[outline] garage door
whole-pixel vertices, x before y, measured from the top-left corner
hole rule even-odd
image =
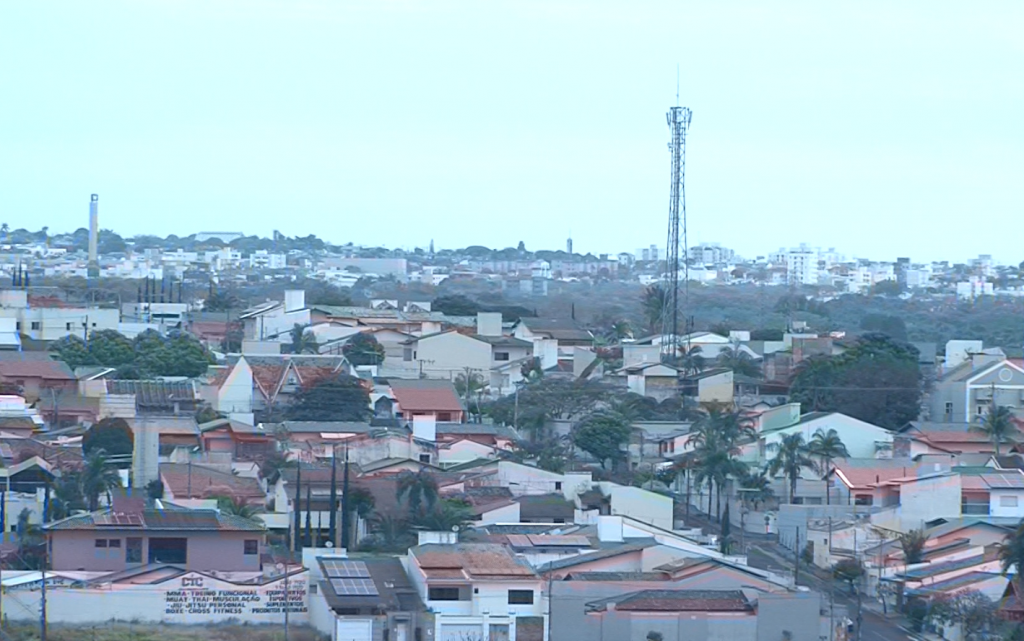
[[[336,623],[336,634],[333,641],[372,641],[372,620],[368,619],[338,619]]]
[[[483,641],[483,628],[482,624],[471,625],[461,624],[442,624],[440,637],[439,641]]]

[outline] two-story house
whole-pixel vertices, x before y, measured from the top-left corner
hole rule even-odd
[[[930,418],[932,422],[972,423],[981,421],[992,406],[1004,406],[1012,408],[1024,408],[1024,370],[998,350],[986,350],[980,353],[969,354],[965,361],[941,374],[934,385],[929,398]]]
[[[301,290],[286,290],[283,301],[269,301],[244,311],[238,316],[243,325],[243,335],[246,340],[263,341],[290,342],[290,333],[297,324],[304,327],[310,324],[311,317],[309,308],[305,304],[305,292]]]
[[[543,580],[525,561],[517,558],[507,546],[487,543],[426,543],[410,549],[407,562],[407,572],[422,601],[434,613],[434,627],[432,638],[438,641],[463,641],[467,639],[486,639],[516,641],[546,641],[548,611]]]
[[[465,417],[465,408],[458,396],[454,386],[450,381],[431,379],[410,379],[388,378],[386,387],[390,393],[389,397],[394,399],[393,410],[396,416],[406,421],[413,421],[418,417],[428,417],[438,422],[462,422]]]

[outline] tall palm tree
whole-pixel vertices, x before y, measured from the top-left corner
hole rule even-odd
[[[1024,521],[1022,521],[1014,531],[1006,536],[1003,542],[999,544],[999,555],[1002,567],[1002,573],[1005,575],[1012,573],[1014,574],[1014,580],[1018,583],[1017,587],[1021,588],[1024,583],[1021,578],[1021,572],[1024,567]]]
[[[765,470],[752,471],[748,470],[740,479],[740,488],[743,490],[741,499],[745,503],[752,503],[756,511],[760,504],[771,500],[774,496],[774,492],[771,486],[771,482]]]
[[[972,428],[986,435],[993,444],[995,449],[995,455],[1000,456],[1000,444],[1013,442],[1013,437],[1018,431],[1013,419],[1013,414],[1008,407],[996,405],[991,408],[980,425]]]
[[[432,531],[450,531],[456,528],[460,529],[467,523],[472,520],[473,515],[471,510],[464,504],[459,501],[447,500],[441,500],[434,508],[417,516],[413,522],[417,526]]]
[[[907,565],[919,563],[923,562],[923,551],[929,536],[923,529],[915,529],[898,535],[899,542],[904,555],[905,562]]]
[[[717,407],[711,407],[703,413],[694,425],[687,443],[695,446],[693,451],[695,478],[699,485],[708,482],[710,491],[708,509],[710,515],[712,496],[717,488],[716,517],[720,518],[720,503],[722,489],[730,476],[741,476],[745,471],[747,466],[734,458],[739,452],[738,446],[745,440],[754,437],[754,431],[750,421],[736,411],[730,411]]]
[[[318,353],[318,344],[314,334],[308,330],[308,326],[296,323],[290,331],[291,343],[290,348],[292,354],[314,354]]]
[[[105,452],[101,450],[95,450],[85,457],[84,465],[80,473],[80,478],[82,493],[86,500],[89,511],[96,511],[99,507],[99,499],[101,495],[108,494],[112,489],[121,487],[121,480],[116,468],[109,464]]]
[[[648,325],[648,329],[653,333],[659,331],[661,325],[664,307],[667,296],[666,290],[660,285],[654,284],[645,288],[642,295],[642,305],[643,315]]]
[[[437,483],[433,476],[425,470],[421,470],[415,473],[407,471],[399,475],[397,483],[396,494],[398,500],[406,499],[410,512],[418,513],[425,502],[427,508],[432,508],[438,500],[439,492]]]
[[[849,452],[835,429],[830,429],[826,432],[820,427],[814,434],[808,446],[810,454],[819,458],[821,465],[820,470],[826,479],[826,503],[830,505],[830,487],[829,476],[831,472],[831,463],[836,458],[849,458]]]
[[[706,369],[707,361],[703,355],[700,345],[694,345],[688,349],[684,346],[679,347],[680,355],[677,361],[679,366],[686,375],[694,375]]]
[[[789,481],[789,502],[792,504],[796,490],[797,481],[803,469],[812,469],[816,467],[815,461],[811,458],[809,449],[804,440],[802,433],[797,432],[784,437],[781,441],[770,444],[769,449],[777,454],[769,463],[769,472],[775,476],[781,471]]]
[[[634,335],[632,327],[628,320],[621,320],[612,324],[605,336],[609,341],[616,344],[620,343],[625,339],[631,339]]]

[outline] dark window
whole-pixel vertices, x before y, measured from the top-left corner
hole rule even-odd
[[[22,328],[22,324],[19,320],[17,323],[16,321],[16,330],[20,331]]]
[[[423,463],[430,463],[430,455],[428,454],[420,454],[419,457],[419,461]]]
[[[244,548],[243,553],[246,555],[254,555],[258,554],[258,540],[244,540]]]
[[[97,323],[95,322],[93,322],[92,325],[93,328],[97,327]]]
[[[37,330],[41,329],[41,322],[37,321],[32,321],[31,324],[31,329],[33,330]]]
[[[66,330],[70,331],[72,328],[72,323],[68,322],[70,323],[66,323]]]
[[[126,539],[126,563],[142,563],[142,537],[130,537]]]
[[[120,548],[121,546],[121,540],[119,539],[110,539],[108,542],[108,547],[111,548]]]
[[[855,505],[868,506],[873,504],[873,495],[855,495]]]
[[[187,563],[187,538],[150,538],[149,543],[149,563],[154,564],[183,564]]]
[[[441,422],[450,422],[452,419],[451,413],[445,412],[439,412],[437,415],[437,420]]]
[[[534,604],[534,592],[531,590],[508,590],[508,604]]]
[[[428,590],[428,600],[439,601],[456,601],[460,600],[460,589],[457,587],[430,587]]]
[[[562,482],[555,482],[555,491],[562,490]]]
[[[95,539],[95,540],[94,544],[95,548],[107,548],[107,539]]]
[[[494,357],[495,361],[509,361],[510,357],[508,352],[495,352]]]

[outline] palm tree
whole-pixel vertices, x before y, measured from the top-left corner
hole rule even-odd
[[[431,531],[451,531],[457,528],[461,529],[465,524],[472,520],[473,515],[468,506],[460,501],[452,500],[441,500],[432,510],[422,513],[413,520],[415,526]]]
[[[456,391],[459,396],[465,399],[466,408],[470,408],[472,399],[476,397],[476,413],[479,417],[481,413],[480,404],[480,397],[487,386],[486,382],[481,374],[468,371],[466,373],[457,375],[453,383]]]
[[[653,333],[658,331],[661,325],[664,307],[667,295],[665,289],[659,285],[655,284],[645,288],[642,295],[642,305],[643,315],[648,325],[649,330]]]
[[[820,470],[825,477],[826,483],[826,503],[830,505],[830,486],[829,477],[831,473],[831,462],[837,458],[849,458],[849,452],[835,429],[830,429],[826,432],[820,427],[813,436],[808,446],[810,454],[819,458],[821,462]]]
[[[1013,419],[1013,414],[1008,407],[996,405],[992,407],[983,420],[981,424],[971,429],[985,434],[994,445],[996,457],[1000,455],[1000,444],[1013,442],[1013,437],[1018,431]]]
[[[53,520],[58,520],[70,516],[74,510],[82,510],[87,507],[82,492],[79,472],[68,469],[64,469],[54,483],[50,507],[50,515]]]
[[[226,495],[210,496],[217,501],[218,510],[223,514],[239,517],[251,521],[255,521],[258,514],[264,511],[260,506],[248,503],[235,496]]]
[[[761,503],[765,503],[774,497],[774,492],[771,486],[771,482],[765,470],[759,470],[757,471],[749,471],[740,478],[740,487],[742,490],[742,494],[741,498],[744,503],[752,503],[756,511]]]
[[[929,536],[923,529],[915,529],[898,535],[899,542],[904,555],[904,560],[907,565],[919,563],[923,562],[923,551]]]
[[[999,555],[1002,566],[1002,572],[1005,576],[1010,573],[1014,573],[1014,580],[1018,582],[1018,588],[1021,588],[1021,569],[1024,568],[1024,520],[1018,526],[1013,533],[1007,535],[1003,542],[999,546]]]
[[[767,448],[771,451],[776,452],[776,456],[769,462],[769,472],[774,476],[781,471],[789,482],[789,502],[792,504],[796,490],[797,480],[800,476],[803,469],[814,469],[816,465],[810,454],[809,448],[805,442],[802,433],[797,432],[784,437],[781,441],[771,443]]]
[[[436,504],[439,494],[437,482],[425,469],[415,473],[407,471],[399,475],[397,483],[396,494],[398,501],[406,498],[410,512],[415,514],[420,511],[421,506],[425,503],[429,509]]]
[[[409,523],[406,519],[383,513],[377,513],[370,518],[370,529],[372,533],[370,547],[386,551],[404,552],[409,546],[407,544],[412,542]]]
[[[104,450],[100,449],[92,452],[86,456],[80,476],[82,494],[86,499],[88,511],[96,511],[99,507],[99,497],[110,492],[114,488],[121,487],[121,479],[116,469],[109,464]]]
[[[633,330],[628,320],[621,320],[612,324],[605,337],[611,342],[616,344],[620,343],[625,339],[631,339],[634,335]]]
[[[734,373],[752,378],[762,378],[762,372],[760,364],[751,357],[747,352],[729,347],[721,349],[715,361],[716,366],[731,369]]]
[[[318,344],[314,334],[308,330],[308,326],[296,323],[290,332],[291,340],[291,353],[296,354],[314,354],[318,353]]]
[[[679,347],[680,355],[677,360],[678,365],[686,375],[694,375],[700,372],[706,368],[707,362],[699,345],[695,345],[688,349],[684,346]]]
[[[720,517],[720,506],[721,492],[729,476],[741,476],[745,471],[747,466],[734,458],[739,453],[738,446],[743,440],[753,437],[754,431],[750,422],[737,411],[728,411],[718,407],[712,407],[704,412],[694,425],[686,443],[694,445],[693,457],[694,461],[695,479],[700,484],[707,482],[711,491],[708,505],[710,514],[712,494],[717,487],[716,517]]]

